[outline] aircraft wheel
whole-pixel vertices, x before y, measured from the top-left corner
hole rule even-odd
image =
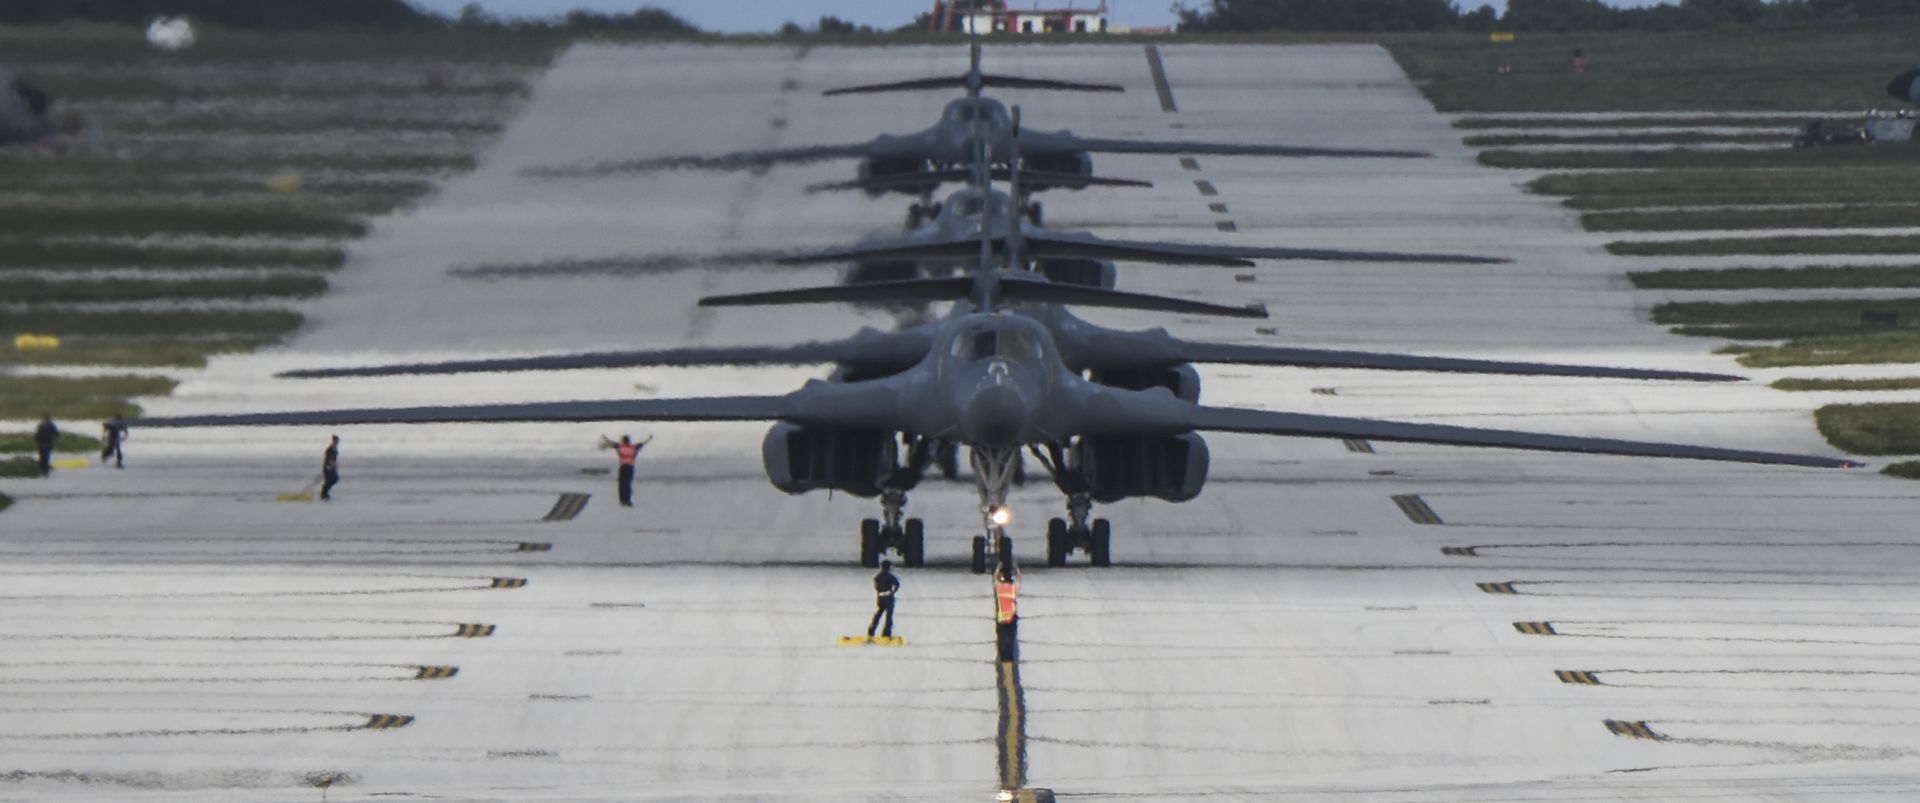
[[[860,561],[862,566],[869,568],[876,568],[879,563],[881,547],[881,526],[879,520],[870,518],[861,521],[861,544]]]
[[[972,560],[971,569],[974,574],[985,574],[987,570],[986,549],[987,542],[985,536],[976,535],[972,540]]]
[[[1035,226],[1043,225],[1043,209],[1041,203],[1036,201],[1029,205],[1029,218]]]
[[[1048,523],[1046,541],[1048,565],[1057,567],[1066,565],[1069,553],[1072,546],[1066,521],[1059,518],[1052,518]]]
[[[1013,548],[1013,539],[1003,534],[999,536],[999,549],[996,557],[998,567],[1005,569],[1010,569],[1016,565]]]
[[[906,520],[902,541],[901,550],[904,564],[909,567],[920,567],[924,561],[924,525],[923,520],[916,518],[910,518]]]
[[[1092,525],[1090,546],[1089,550],[1092,565],[1102,567],[1111,566],[1110,545],[1111,526],[1109,521],[1105,519],[1095,519]]]

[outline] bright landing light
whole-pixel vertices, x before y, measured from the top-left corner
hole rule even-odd
[[[990,509],[988,516],[990,522],[996,526],[1004,526],[1010,522],[1012,517],[1010,509],[1004,506],[997,506]]]

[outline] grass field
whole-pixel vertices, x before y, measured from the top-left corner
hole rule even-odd
[[[1527,145],[1693,145],[1705,143],[1723,143],[1784,144],[1790,141],[1789,136],[1776,132],[1728,134],[1677,131],[1673,132],[1568,135],[1564,134],[1507,134],[1468,136],[1463,143],[1471,147],[1501,147]]]
[[[1668,169],[1838,167],[1879,166],[1909,167],[1920,162],[1920,143],[1888,143],[1865,147],[1846,147],[1791,149],[1783,142],[1780,149],[1746,150],[1712,150],[1690,149],[1577,151],[1542,152],[1499,150],[1482,151],[1477,157],[1480,162],[1492,167],[1534,169]]]
[[[1454,112],[1802,110],[1851,110],[1888,105],[1882,90],[1889,77],[1910,65],[1913,41],[1920,40],[1920,17],[1852,21],[1788,29],[1659,33],[1631,31],[1570,34],[1521,33],[1513,43],[1493,43],[1483,34],[1386,36],[1384,40],[1395,58],[1441,112]],[[1589,70],[1582,76],[1572,73],[1573,49],[1583,48]],[[1496,74],[1497,65],[1511,64],[1512,75]]]
[[[55,445],[55,453],[97,453],[103,444],[100,440],[89,436],[63,431]],[[18,433],[0,433],[0,454],[38,454],[31,431]]]
[[[68,342],[55,351],[14,349],[10,340],[0,344],[0,366],[11,367],[73,365],[104,367],[203,368],[209,356],[250,351],[273,341],[229,338],[216,341],[132,342]]]
[[[316,270],[335,270],[345,264],[346,252],[338,247],[309,248],[208,245],[124,245],[100,243],[47,243],[16,239],[0,241],[0,269],[108,269],[135,268],[147,270],[187,269],[217,267],[250,268],[298,268]]]
[[[1920,235],[1839,235],[1835,236],[1796,236],[1721,238],[1666,241],[1621,241],[1608,243],[1605,247],[1609,253],[1630,256],[1785,256],[1810,255],[1920,255]]]
[[[1847,335],[1801,338],[1777,345],[1731,345],[1717,349],[1716,353],[1736,355],[1738,362],[1744,366],[1758,368],[1795,367],[1864,364],[1920,363],[1920,334],[1910,330],[1896,330]]]
[[[1920,376],[1900,378],[1868,379],[1851,380],[1845,379],[1783,378],[1772,382],[1769,386],[1779,390],[1794,392],[1834,391],[1886,391],[1920,389]]]
[[[257,339],[282,336],[298,328],[304,318],[291,310],[209,310],[84,312],[35,308],[15,313],[0,312],[0,332],[28,332],[66,337],[123,337],[145,338],[175,336],[201,337],[223,335]]]
[[[141,409],[128,400],[140,396],[166,395],[177,385],[175,380],[155,376],[121,375],[77,378],[29,375],[11,377],[0,389],[0,419],[36,420],[42,413],[51,413],[56,419],[102,421],[117,417],[136,417]]]
[[[1808,121],[1806,115],[1789,115],[1756,117],[1713,115],[1687,116],[1633,116],[1625,114],[1620,116],[1570,117],[1518,117],[1480,116],[1462,117],[1452,123],[1453,127],[1464,130],[1507,129],[1523,130],[1528,129],[1631,128],[1657,129],[1664,128],[1773,128],[1799,127]]]
[[[1904,461],[1889,464],[1882,469],[1881,474],[1906,479],[1920,479],[1920,461]]]
[[[363,236],[368,230],[366,222],[352,215],[307,208],[295,203],[266,204],[253,199],[237,202],[153,198],[142,201],[92,199],[54,202],[43,200],[25,203],[0,203],[0,237],[39,237],[80,235],[143,236],[162,234],[351,238]]]
[[[1815,420],[1823,436],[1837,447],[1851,453],[1870,455],[1920,454],[1920,403],[1865,404],[1828,405],[1816,411]]]
[[[1883,332],[1891,327],[1861,324],[1863,313],[1896,313],[1902,326],[1909,327],[1920,322],[1920,298],[1880,300],[1824,300],[1727,303],[1711,302],[1675,302],[1656,305],[1651,312],[1654,323],[1681,327],[1684,333],[1713,335],[1720,332],[1753,332],[1744,334],[1717,334],[1724,337],[1776,339],[1781,338]]]
[[[70,303],[137,301],[210,300],[225,301],[270,298],[300,298],[316,296],[328,289],[328,281],[320,275],[295,274],[225,279],[156,280],[152,279],[119,279],[99,281],[56,281],[37,279],[9,279],[0,274],[0,298],[10,303]]]
[[[1591,231],[1615,232],[1628,231],[1741,230],[1801,228],[1891,228],[1920,226],[1920,206],[1843,206],[1811,209],[1722,209],[1594,212],[1581,215],[1582,226]]]
[[[1837,288],[1920,287],[1920,265],[1905,266],[1808,266],[1792,268],[1743,267],[1719,269],[1671,269],[1627,273],[1629,280],[1639,289],[1719,290],[1769,288]]]
[[[38,466],[37,459],[33,457],[7,457],[0,459],[0,478],[36,478],[40,476]],[[12,501],[8,499],[9,507]]]

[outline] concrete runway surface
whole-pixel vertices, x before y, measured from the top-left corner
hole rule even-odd
[[[978,516],[970,487],[928,482],[908,507],[929,522],[929,567],[902,572],[898,649],[838,647],[871,613],[869,574],[854,563],[864,500],[778,494],[760,474],[760,425],[661,425],[641,459],[637,509],[616,507],[596,437],[620,426],[345,427],[342,486],[327,505],[275,502],[314,476],[324,430],[135,431],[127,470],[87,469],[8,488],[20,501],[0,518],[0,798],[222,800],[987,800],[1023,769],[1025,783],[1076,800],[1910,800],[1920,793],[1920,543],[1911,540],[1911,486],[1868,473],[1217,435],[1208,491],[1195,502],[1115,505],[1114,569],[1033,565],[1059,497],[1043,482],[1015,492],[1015,533],[1026,561],[1019,685],[996,671],[989,585],[963,568]],[[905,198],[803,194],[805,184],[848,177],[851,162],[733,174],[671,173],[567,183],[521,177],[522,166],[855,140],[929,125],[948,93],[817,98],[824,87],[962,71],[965,48],[794,48],[578,47],[560,59],[482,166],[419,208],[378,223],[290,348],[217,362],[150,413],[786,391],[814,370],[675,370],[316,382],[267,379],[274,370],[354,362],[837,336],[888,319],[834,308],[694,310],[697,295],[830,282],[832,269],[665,270],[656,257],[829,245],[898,226]],[[1123,267],[1123,289],[1270,304],[1274,320],[1248,323],[1101,311],[1088,317],[1200,338],[1706,370],[1733,364],[1650,324],[1617,259],[1551,200],[1522,192],[1528,174],[1481,168],[1380,48],[1163,46],[1175,111],[1161,108],[1141,46],[990,47],[989,71],[1126,84],[1125,95],[998,94],[1026,107],[1028,126],[1096,134],[1434,150],[1424,162],[1096,156],[1099,171],[1157,185],[1044,195],[1050,223],[1126,238],[1500,254],[1517,261],[1499,266],[1262,263],[1256,270]],[[1231,368],[1203,371],[1209,402],[1824,454],[1809,417],[1815,395],[1726,386]],[[638,259],[646,271],[544,280],[469,277],[463,267]]]

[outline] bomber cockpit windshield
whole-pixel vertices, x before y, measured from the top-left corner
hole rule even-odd
[[[977,99],[958,100],[949,105],[946,112],[946,119],[948,123],[969,124],[977,121],[996,126],[1005,126],[1009,118],[1005,109],[996,102]]]
[[[992,359],[997,359],[1020,363],[1030,362],[1038,358],[1040,349],[1032,333],[1021,329],[1001,329],[987,328],[965,333],[955,339],[953,349],[955,355],[975,362]]]

